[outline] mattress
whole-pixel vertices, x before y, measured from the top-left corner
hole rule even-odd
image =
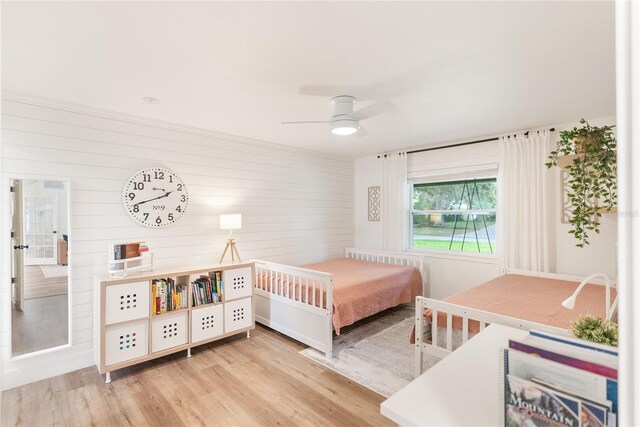
[[[333,274],[333,316],[332,320],[335,332],[339,335],[342,327],[347,326],[367,317],[403,303],[411,303],[422,291],[422,278],[419,270],[413,266],[386,264],[346,258],[301,266],[304,268]],[[326,300],[326,295],[320,296],[317,289],[313,300],[314,293],[307,290],[303,284],[292,281],[288,283],[289,295],[291,299],[305,301],[309,299],[317,306],[323,305]],[[274,283],[269,277],[258,281],[258,287],[268,292],[267,287],[259,284]]]
[[[503,315],[566,329],[571,328],[571,323],[579,319],[581,315],[589,314],[605,318],[605,293],[606,287],[592,284],[587,284],[578,295],[574,310],[569,310],[561,305],[564,300],[571,296],[579,284],[578,282],[560,280],[521,275],[508,274],[495,278],[470,289],[445,298],[446,302]],[[456,317],[453,321],[454,328],[462,329],[462,318]],[[439,313],[438,322],[441,326],[446,326],[446,314]],[[469,331],[477,332],[479,328],[477,321],[473,327],[470,321]],[[613,291],[612,300],[616,296]]]
[[[569,310],[561,305],[564,300],[572,295],[579,284],[578,282],[521,275],[508,274],[497,277],[465,291],[447,297],[442,301],[462,306],[552,326],[564,329],[570,329],[571,323],[588,314],[605,318],[605,286],[587,284],[578,295],[574,310]],[[454,330],[462,330],[462,318],[453,315],[452,321]],[[438,312],[438,327],[447,327],[446,313]],[[470,334],[477,333],[479,329],[479,322],[470,320],[468,325]],[[428,321],[432,322],[432,315],[431,310],[427,310],[424,314]],[[611,300],[615,299],[615,290],[613,290]],[[415,339],[412,332],[411,343]]]

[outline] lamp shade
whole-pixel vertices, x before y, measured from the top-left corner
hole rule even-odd
[[[241,229],[242,225],[242,218],[240,213],[234,213],[230,214],[220,214],[220,229],[225,230],[230,230]]]
[[[572,295],[572,296],[568,298],[562,302],[562,306],[568,309],[574,310],[576,299],[576,295]]]

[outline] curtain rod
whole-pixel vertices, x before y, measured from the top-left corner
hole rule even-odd
[[[417,150],[407,151],[407,154],[411,154],[416,153],[436,150],[455,147],[462,146],[470,145],[487,142],[499,140],[500,137],[493,137],[495,138],[490,138],[479,140],[461,143],[448,145],[429,148],[421,149]],[[527,137],[530,131],[527,131],[523,134]],[[550,128],[549,131],[555,131],[555,128]]]
[[[494,137],[490,138],[461,143],[453,144],[422,149],[417,150],[407,151],[406,154],[410,154],[430,151],[443,149],[462,146],[470,145],[499,140],[500,137]],[[387,156],[387,154],[382,155],[377,155],[378,158]],[[530,131],[527,131],[523,134],[527,137]],[[549,131],[555,131],[555,128],[550,128]]]

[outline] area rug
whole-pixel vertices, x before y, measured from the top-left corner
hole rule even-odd
[[[41,265],[40,268],[45,278],[63,277],[68,275],[68,266],[56,265]]]
[[[341,335],[334,337],[333,346],[333,359],[328,362],[323,353],[311,348],[300,351],[302,355],[386,397],[391,396],[414,379],[414,346],[408,342],[413,326],[414,309],[412,305],[404,305],[397,308],[388,310],[380,314],[343,329]],[[425,370],[436,364],[438,359],[425,357]]]

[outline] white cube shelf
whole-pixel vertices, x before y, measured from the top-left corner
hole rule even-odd
[[[217,337],[224,333],[223,320],[223,308],[222,304],[218,304],[192,310],[191,329],[191,342],[195,343]]]
[[[173,314],[164,314],[152,319],[152,323],[151,327],[152,331],[151,345],[152,352],[157,352],[188,343],[188,311],[183,311]]]
[[[149,316],[149,291],[150,285],[148,281],[141,281],[123,284],[107,286],[105,290],[105,324],[110,324],[147,317]]]
[[[252,294],[252,267],[243,267],[245,268],[240,268],[223,271],[224,296],[226,301],[247,297]]]
[[[141,320],[117,325],[108,326],[105,331],[105,343],[104,347],[105,353],[105,366],[113,365],[148,355],[148,319],[146,318]]]
[[[224,304],[224,316],[225,320],[224,329],[226,333],[249,327],[253,324],[252,303],[252,297],[233,301]]]
[[[176,268],[143,272],[133,277],[96,277],[94,292],[94,359],[100,373],[106,375],[106,382],[110,381],[113,370],[161,357],[171,353],[186,350],[186,355],[190,356],[192,347],[239,333],[246,332],[255,327],[252,304],[254,263],[250,262],[242,262],[234,264],[217,264],[192,268]],[[177,285],[185,285],[186,295],[182,292],[182,297],[189,301],[189,307],[156,315],[150,311],[156,302],[151,303],[152,280],[173,277]],[[193,306],[195,288],[191,282],[201,276],[214,276],[221,271],[224,289],[221,303]]]

